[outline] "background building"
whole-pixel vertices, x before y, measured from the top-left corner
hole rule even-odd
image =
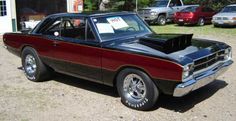
[[[0,0],[0,34],[2,34],[6,32],[10,32],[21,31],[21,30],[34,27],[36,24],[46,16],[50,14],[62,12],[72,12],[80,10],[81,8],[80,4],[82,3],[83,5],[83,0]],[[75,6],[73,5],[77,5],[77,7]]]

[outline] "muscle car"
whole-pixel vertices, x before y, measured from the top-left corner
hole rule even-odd
[[[136,13],[128,12],[84,12],[82,13],[63,13],[51,15],[42,20],[34,29],[27,33],[8,33],[4,34],[3,39],[5,45],[8,51],[22,58],[22,65],[26,76],[29,80],[37,82],[49,79],[50,73],[54,71],[99,83],[115,87],[117,89],[123,104],[131,108],[139,110],[147,110],[152,109],[161,92],[176,97],[180,97],[189,93],[214,81],[217,77],[227,70],[233,62],[231,58],[232,54],[231,47],[225,43],[214,41],[199,39],[193,39],[191,34],[158,34],[152,31],[149,27]]]

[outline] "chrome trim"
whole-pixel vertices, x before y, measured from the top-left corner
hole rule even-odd
[[[204,56],[198,58],[193,61],[198,61],[199,60],[213,55],[218,53],[222,51],[225,51],[225,49],[221,49],[221,50],[215,52]],[[220,56],[222,55],[217,55]],[[229,49],[228,47],[227,49]]]
[[[194,73],[192,77],[187,79],[190,79],[180,84],[178,84],[174,90],[173,96],[176,97],[181,97],[191,92],[192,91],[196,90],[214,81],[218,76],[222,74],[226,71],[227,71],[231,64],[232,66],[233,62],[232,60],[226,60],[224,61],[220,61],[213,65],[205,69],[204,69],[197,73]]]

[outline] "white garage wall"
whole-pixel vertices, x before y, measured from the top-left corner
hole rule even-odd
[[[7,11],[7,15],[5,16],[0,16],[0,34],[2,34],[6,32],[12,32],[13,31],[12,28],[12,23],[11,14],[12,16],[11,9],[11,2],[10,4],[11,1],[10,0],[6,0]]]

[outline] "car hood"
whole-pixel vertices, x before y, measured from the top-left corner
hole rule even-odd
[[[236,17],[236,13],[227,13],[222,12],[218,13],[215,15],[213,16],[216,17]]]
[[[151,34],[153,35],[148,35],[143,37],[135,38],[131,38],[123,40],[117,40],[111,41],[104,45],[105,48],[108,48],[122,51],[140,54],[169,60],[173,61],[182,65],[185,65],[189,63],[193,63],[194,61],[195,60],[200,58],[211,54],[224,49],[228,48],[229,46],[223,43],[209,40],[197,39],[192,39],[192,35],[180,34],[160,34],[156,35]]]
[[[140,11],[144,10],[148,10],[157,12],[161,12],[166,10],[168,8],[166,7],[149,7],[145,8],[140,10]]]

